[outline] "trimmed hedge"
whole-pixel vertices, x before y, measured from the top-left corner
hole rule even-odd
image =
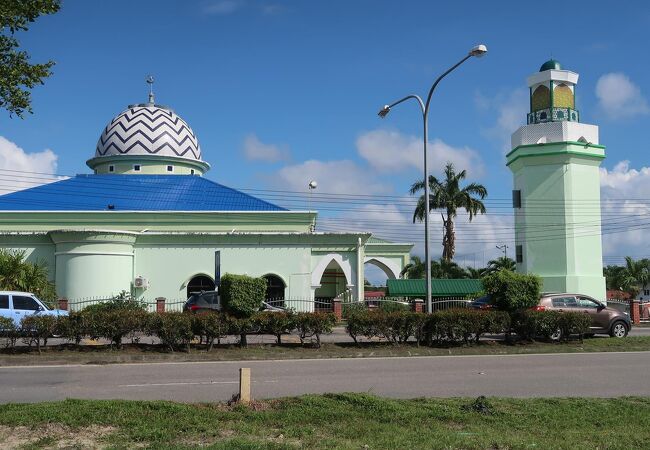
[[[329,313],[258,312],[249,318],[238,318],[227,313],[215,312],[192,314],[178,312],[150,313],[140,310],[108,309],[73,312],[68,316],[59,317],[34,315],[23,318],[22,327],[17,329],[12,319],[0,318],[0,335],[6,348],[14,348],[17,338],[22,337],[30,347],[35,344],[38,352],[52,335],[59,335],[77,345],[85,338],[105,338],[111,342],[111,347],[121,348],[123,340],[129,336],[136,343],[140,334],[156,336],[164,347],[172,351],[182,348],[189,350],[191,341],[197,337],[211,350],[215,341],[229,335],[270,334],[281,344],[283,335],[294,333],[298,335],[303,345],[312,337],[315,347],[320,347],[322,334],[331,333],[337,317]],[[558,329],[564,342],[572,335],[582,336],[589,332],[591,321],[587,315],[580,313],[529,310],[516,313],[512,322],[508,313],[493,310],[453,309],[428,314],[405,311],[370,311],[359,308],[350,308],[347,312],[346,331],[357,344],[360,336],[369,339],[378,338],[396,344],[403,343],[414,338],[418,346],[422,343],[444,345],[462,343],[466,345],[476,343],[484,334],[499,334],[513,329],[522,339],[550,338]],[[247,346],[244,338],[239,345]]]
[[[263,277],[256,278],[244,275],[225,274],[221,279],[220,292],[222,304],[225,311],[239,318],[246,318],[250,317],[259,310],[266,295],[267,282]]]
[[[491,295],[493,304],[500,310],[512,313],[535,306],[538,302],[540,297],[540,290],[542,285],[541,278],[536,275],[528,274],[521,274],[505,270],[501,270],[485,276],[481,279],[485,293]]]
[[[513,329],[522,339],[533,340],[540,338],[549,340],[555,334],[559,340],[568,341],[570,335],[578,335],[581,341],[584,335],[590,331],[591,321],[591,317],[583,313],[575,312],[539,311],[527,310],[515,314],[513,321]]]
[[[429,314],[411,312],[355,311],[348,313],[347,326],[347,332],[357,344],[358,337],[363,336],[368,339],[378,337],[393,343],[403,343],[413,337],[418,344],[426,340],[430,345],[434,340],[439,343],[450,342],[477,342],[484,333],[500,333],[506,331],[510,325],[510,319],[508,314],[503,312],[467,309],[450,309]]]

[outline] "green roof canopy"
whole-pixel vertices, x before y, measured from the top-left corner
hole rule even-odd
[[[473,294],[482,290],[483,286],[479,279],[431,279],[432,297],[464,296]],[[387,279],[387,295],[394,297],[424,297],[426,293],[425,279]]]

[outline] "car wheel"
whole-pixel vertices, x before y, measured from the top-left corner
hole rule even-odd
[[[628,333],[628,331],[627,327],[624,322],[620,321],[616,321],[612,326],[609,333],[611,337],[622,338],[626,337]]]
[[[560,341],[562,337],[562,332],[560,328],[558,328],[549,336],[550,340],[555,341]]]

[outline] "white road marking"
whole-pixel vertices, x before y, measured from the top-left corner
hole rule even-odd
[[[168,386],[195,385],[202,385],[225,384],[238,384],[240,381],[209,381],[205,382],[179,382],[157,383],[129,384],[123,385],[118,385],[118,387],[145,387]],[[263,383],[278,383],[278,380],[264,380]],[[253,380],[253,383],[257,383],[259,381]]]

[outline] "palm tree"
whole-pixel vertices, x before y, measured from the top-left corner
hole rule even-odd
[[[467,274],[467,278],[474,279],[479,279],[484,275],[487,268],[478,268],[469,267],[469,266],[465,268]]]
[[[636,297],[643,287],[650,282],[650,260],[644,259],[635,261],[631,257],[627,256],[625,258],[626,262],[623,273],[622,280],[622,288],[628,292],[634,297]]]
[[[411,262],[404,267],[400,273],[400,277],[408,279],[425,279],[425,264],[419,256],[411,256]]]
[[[468,276],[467,272],[461,267],[453,261],[447,261],[442,258],[438,261],[432,261],[431,268],[432,278],[445,279],[460,279],[467,278]]]
[[[428,202],[428,212],[425,207],[425,200],[423,195],[419,197],[413,216],[413,224],[416,220],[423,221],[425,216],[429,211],[437,209],[444,210],[441,214],[444,228],[443,241],[443,253],[442,258],[446,261],[451,261],[455,253],[455,242],[454,221],[460,208],[465,209],[469,216],[470,222],[477,213],[485,214],[486,209],[482,201],[487,195],[487,190],[482,184],[471,183],[461,189],[460,183],[466,176],[466,170],[456,173],[452,162],[447,162],[444,173],[445,177],[443,183],[433,176],[429,176],[430,197]],[[412,195],[424,190],[424,181],[420,181],[413,184],[409,190]]]
[[[514,272],[516,269],[516,264],[514,260],[505,256],[502,256],[496,259],[488,261],[488,265],[483,273],[485,275],[496,272],[502,270],[506,270]]]
[[[48,279],[47,265],[43,262],[30,263],[25,259],[26,251],[15,251],[0,249],[0,290],[11,290],[32,292],[43,300],[48,301],[54,300],[56,297],[55,285]]]

